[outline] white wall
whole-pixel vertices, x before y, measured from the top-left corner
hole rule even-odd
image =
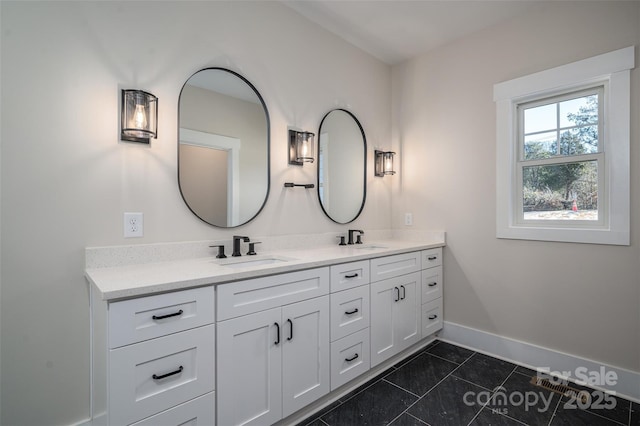
[[[628,46],[640,44],[640,2],[543,2],[525,16],[478,33],[418,57],[393,69],[393,137],[395,148],[402,152],[400,170],[395,189],[392,219],[395,228],[403,228],[404,212],[413,212],[415,228],[447,230],[447,246],[444,257],[445,293],[445,319],[455,323],[640,372],[640,239],[639,126],[640,70],[632,71],[632,123],[631,157],[632,243],[630,247],[540,242],[496,239],[495,124],[495,105],[492,100],[493,84]]]
[[[281,4],[270,2],[1,2],[2,167],[2,214],[1,387],[2,424],[69,424],[89,417],[89,311],[87,285],[83,276],[85,246],[231,238],[234,233],[256,236],[347,230],[323,216],[315,191],[282,188],[285,181],[307,183],[316,182],[316,166],[287,166],[287,125],[316,132],[323,115],[334,107],[350,109],[361,121],[371,147],[385,145],[390,138],[391,68],[308,22]],[[177,105],[180,88],[191,74],[206,66],[223,66],[243,74],[263,95],[271,116],[272,156],[271,192],[266,207],[257,219],[242,228],[228,231],[207,226],[190,213],[180,197],[177,182]],[[119,88],[143,88],[159,96],[159,138],[149,146],[118,142]],[[370,230],[390,227],[390,185],[376,182],[368,190],[367,208],[353,226]],[[124,211],[144,212],[144,239],[122,239]]]

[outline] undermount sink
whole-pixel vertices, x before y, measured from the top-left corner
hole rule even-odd
[[[388,247],[380,245],[370,244],[366,244],[368,245],[355,245],[354,248],[359,249],[365,249],[369,250],[378,249],[384,249],[388,248]]]
[[[232,268],[243,268],[274,264],[279,263],[283,263],[287,262],[292,259],[288,259],[277,257],[266,257],[262,258],[233,261],[235,260],[229,260],[217,263],[221,266]]]

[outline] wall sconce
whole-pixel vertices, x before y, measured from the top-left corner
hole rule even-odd
[[[385,151],[375,150],[375,176],[379,177],[383,177],[386,175],[394,175],[396,172],[393,166],[393,160],[396,152],[389,151]]]
[[[289,129],[289,164],[302,166],[304,162],[314,163],[314,133],[293,130]]]
[[[157,138],[157,112],[158,98],[151,94],[141,90],[122,90],[121,94],[122,98],[121,113],[121,140],[134,142],[149,143],[151,138]]]

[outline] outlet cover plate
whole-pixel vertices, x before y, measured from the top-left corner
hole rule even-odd
[[[143,213],[139,212],[124,212],[124,237],[127,238],[143,237]]]
[[[405,226],[412,226],[413,224],[413,220],[412,213],[405,213]]]

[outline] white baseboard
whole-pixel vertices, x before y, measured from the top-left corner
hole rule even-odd
[[[640,373],[560,352],[547,348],[516,340],[450,322],[444,320],[444,328],[439,334],[440,339],[458,345],[533,369],[542,368],[548,368],[553,372],[572,372],[571,376],[565,377],[572,381],[576,380],[576,371],[583,377],[591,372],[599,372],[603,369],[607,372],[615,372],[617,376],[617,383],[607,386],[591,386],[605,391],[614,392],[620,396],[640,403]]]

